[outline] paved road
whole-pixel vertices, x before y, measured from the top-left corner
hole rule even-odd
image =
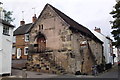
[[[120,77],[120,68],[119,70],[117,65],[116,67],[115,67],[107,72],[104,73],[99,75],[98,78],[116,78]]]
[[[25,65],[27,61],[28,60],[12,60],[12,68],[19,69],[23,69],[21,68],[25,67]]]
[[[107,72],[102,73],[97,76],[93,76],[89,75],[89,76],[82,75],[78,75],[78,76],[70,74],[62,75],[51,74],[36,72],[26,71],[27,75],[27,78],[66,78],[66,79],[69,78],[77,78],[75,80],[78,78],[91,78],[91,79],[94,78],[109,78],[109,80],[112,80],[112,78],[117,78],[115,79],[119,80],[117,79],[119,75],[120,77],[120,68],[119,71],[117,66]],[[21,78],[22,78],[22,77],[24,73],[25,72],[20,71],[22,70],[17,70],[13,69],[12,72],[13,76],[10,77],[13,78],[17,77],[18,79],[18,77]],[[53,79],[49,79],[51,80]],[[59,79],[55,79],[57,80]],[[83,80],[85,79],[81,79]],[[94,80],[96,79],[92,79]]]
[[[90,78],[117,78],[118,79],[119,77],[119,80],[120,80],[120,67],[120,65],[118,69],[118,66],[115,66],[114,68],[107,71],[103,73],[101,73],[97,76],[79,76],[77,77]]]

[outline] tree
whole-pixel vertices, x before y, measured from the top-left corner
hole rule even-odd
[[[113,45],[117,46],[115,47],[120,47],[120,0],[119,3],[118,1],[114,7],[114,10],[110,13],[114,19],[115,20],[110,23],[112,23],[112,27],[113,31],[110,33],[112,33],[115,40],[115,42],[113,42]]]
[[[13,15],[13,11],[9,11],[3,10],[5,14],[5,18],[4,16],[5,21],[7,21],[9,23],[13,22],[15,19],[16,18],[12,18],[11,15]]]

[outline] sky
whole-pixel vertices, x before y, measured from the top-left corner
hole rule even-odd
[[[30,23],[32,22],[32,18],[34,14],[34,13],[38,15],[36,16],[39,16],[45,5],[48,3],[55,7],[70,17],[76,21],[80,24],[86,27],[91,30],[94,30],[95,27],[101,28],[102,34],[106,35],[107,36],[111,36],[110,32],[112,31],[110,21],[115,20],[111,17],[113,16],[109,14],[113,9],[113,7],[116,3],[116,1],[114,0],[0,0],[3,4],[4,9],[6,9],[8,11],[13,11],[13,15],[12,17],[16,18],[15,19],[13,23],[16,27],[17,28],[20,24],[20,22],[24,17],[25,23]],[[24,13],[21,12],[24,11]],[[34,8],[36,9],[33,9]]]

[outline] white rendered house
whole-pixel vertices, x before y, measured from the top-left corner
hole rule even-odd
[[[113,65],[113,53],[112,40],[108,37],[104,35],[101,33],[101,29],[99,28],[97,28],[95,27],[94,31],[91,32],[99,39],[103,42],[103,55],[105,58],[105,62],[108,63],[112,63]]]
[[[3,9],[4,8],[0,7],[0,76],[6,74],[11,74],[11,65],[12,51],[12,44],[13,34],[13,30],[14,26],[4,20],[4,14]]]

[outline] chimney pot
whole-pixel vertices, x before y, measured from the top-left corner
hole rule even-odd
[[[32,19],[33,24],[37,19],[36,14],[34,14],[34,17],[33,15]]]
[[[97,33],[101,33],[101,29],[96,27],[95,27],[94,31],[99,32]]]
[[[25,23],[25,21],[23,20],[21,21],[20,22],[20,26],[24,25]]]

